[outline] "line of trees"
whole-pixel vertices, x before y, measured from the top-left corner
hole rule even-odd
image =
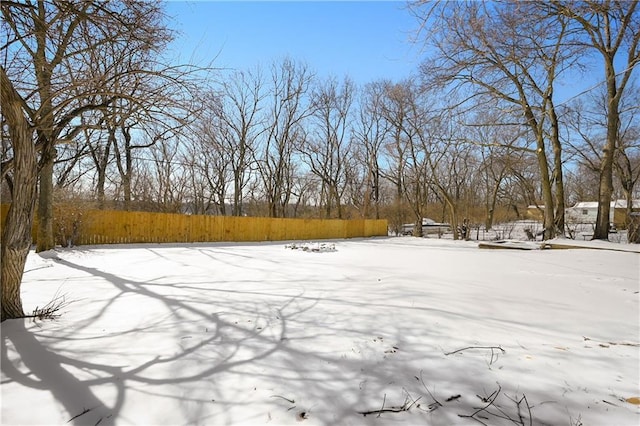
[[[268,67],[226,72],[174,64],[160,58],[173,37],[159,3],[130,0],[115,3],[35,0],[21,2],[3,1],[0,83],[2,110],[2,200],[13,201],[2,234],[2,319],[23,316],[19,290],[37,204],[39,251],[53,248],[53,206],[55,197],[89,200],[98,206],[178,212],[283,217],[387,218],[396,231],[408,220],[419,224],[426,215],[450,223],[458,239],[458,225],[467,220],[489,228],[497,221],[521,218],[527,205],[540,205],[547,239],[564,232],[564,207],[576,201],[600,200],[595,239],[608,238],[609,200],[615,198],[637,199],[640,175],[639,102],[635,70],[639,60],[640,18],[636,1],[618,2],[533,1],[529,2],[410,2],[410,10],[421,24],[417,39],[429,46],[429,55],[414,76],[400,81],[381,80],[358,86],[350,78],[318,77],[308,65],[292,58],[275,59]],[[567,102],[558,103],[557,92],[574,78],[595,73],[604,83]]]
[[[123,163],[123,186],[135,171],[126,164],[136,144],[114,146],[115,139],[139,130],[153,132],[153,138],[168,134],[172,121],[185,122],[181,113],[191,114],[192,96],[185,96],[194,81],[189,78],[191,68],[166,65],[156,60],[171,40],[174,34],[166,28],[164,12],[158,3],[127,0],[106,3],[99,1],[67,2],[51,0],[3,1],[0,5],[2,25],[0,80],[0,102],[2,106],[2,153],[1,176],[6,190],[2,199],[12,202],[2,233],[0,279],[2,283],[2,320],[23,316],[20,287],[26,257],[31,244],[31,231],[36,205],[39,219],[37,251],[53,248],[53,205],[54,181],[62,182],[77,171],[73,170],[80,161],[80,156],[71,156],[60,171],[60,146],[72,146],[91,157],[95,165],[93,170],[99,182],[107,179],[104,171],[113,151]],[[102,197],[98,185],[96,198]]]

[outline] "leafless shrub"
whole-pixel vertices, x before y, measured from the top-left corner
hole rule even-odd
[[[24,316],[28,318],[33,318],[34,321],[38,319],[40,320],[49,319],[55,320],[61,316],[61,310],[67,306],[71,303],[66,300],[65,295],[59,295],[57,292],[52,300],[42,307],[36,307],[30,315]]]

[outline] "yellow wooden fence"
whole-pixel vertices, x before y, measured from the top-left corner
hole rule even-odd
[[[219,241],[267,241],[332,239],[379,236],[387,236],[387,220],[358,219],[354,220],[270,218],[192,215],[104,210],[84,210],[80,219],[76,221],[77,231],[73,238],[73,245],[128,243],[214,242]],[[1,210],[1,224],[3,228],[9,205],[3,204]],[[65,235],[71,235],[70,224],[66,223]],[[55,224],[65,218],[61,218],[58,222],[54,220],[54,227],[61,229]]]

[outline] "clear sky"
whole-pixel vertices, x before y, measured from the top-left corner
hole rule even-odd
[[[204,65],[216,56],[213,66],[245,70],[259,64],[267,68],[271,62],[286,56],[303,61],[320,76],[349,76],[359,85],[382,78],[400,80],[417,71],[421,58],[419,48],[410,41],[417,27],[416,21],[405,7],[405,1],[258,1],[185,1],[168,1],[166,11],[172,19],[171,26],[182,34],[172,45],[181,60]]]

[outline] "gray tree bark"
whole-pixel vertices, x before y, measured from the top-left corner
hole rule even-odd
[[[0,102],[2,106],[2,114],[5,118],[14,153],[13,162],[13,175],[14,185],[13,198],[2,233],[2,242],[0,258],[1,308],[1,320],[24,317],[20,291],[22,278],[27,256],[31,245],[31,233],[35,208],[37,171],[37,155],[36,146],[33,142],[33,130],[25,114],[26,106],[8,78],[4,69],[0,65]]]

